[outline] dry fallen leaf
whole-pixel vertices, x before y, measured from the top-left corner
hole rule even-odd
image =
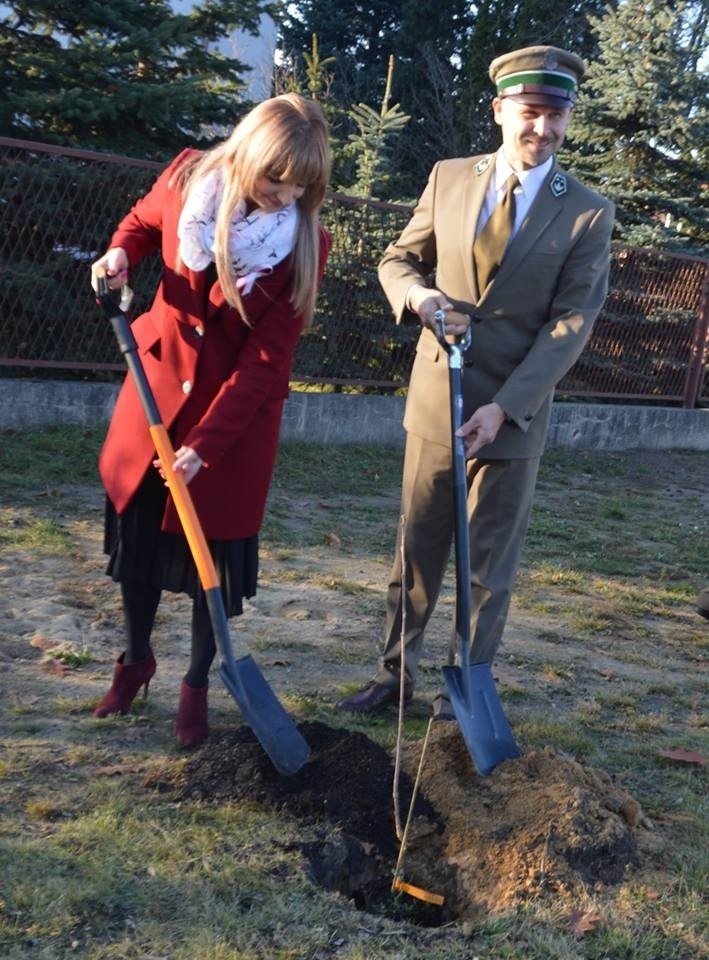
[[[51,648],[56,645],[55,642],[39,634],[37,634],[30,639],[30,646],[42,650],[46,650]]]
[[[377,467],[370,467],[366,469],[366,474],[376,480],[380,479],[381,473],[381,469]]]
[[[706,759],[702,755],[695,751],[678,748],[673,750],[659,750],[658,755],[664,758],[680,763],[703,766],[706,765]]]
[[[290,661],[282,659],[275,659],[269,662],[271,666],[285,667],[290,666]]]
[[[334,532],[330,532],[324,535],[324,540],[325,544],[332,546],[340,546],[341,542],[340,538]]]
[[[596,927],[602,918],[600,911],[594,909],[590,910],[584,910],[577,908],[572,911],[567,922],[569,929],[575,937],[581,938],[590,932],[595,931]]]

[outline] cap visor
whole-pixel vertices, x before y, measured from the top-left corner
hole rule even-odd
[[[575,101],[566,97],[559,97],[543,93],[523,93],[505,96],[504,99],[509,99],[514,101],[531,105],[536,105],[551,106],[561,108],[569,108],[573,107]]]

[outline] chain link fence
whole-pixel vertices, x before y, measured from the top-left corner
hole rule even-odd
[[[156,177],[160,164],[0,138],[0,364],[6,376],[77,376],[104,380],[125,370],[112,334],[95,305],[88,286],[88,265],[105,250],[114,226]],[[613,256],[609,297],[585,352],[559,386],[557,396],[677,403],[690,407],[709,401],[709,261],[659,251],[616,247]],[[410,216],[410,208],[330,194],[323,210],[323,222],[333,237],[333,245],[312,328],[299,344],[293,368],[293,381],[386,391],[407,385],[417,329],[397,327],[377,280],[376,265],[386,244],[400,232]],[[154,259],[140,264],[133,276],[138,311],[148,305],[160,270]]]

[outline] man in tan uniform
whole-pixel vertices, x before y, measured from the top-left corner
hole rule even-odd
[[[436,164],[411,219],[398,240],[388,246],[379,268],[380,280],[398,321],[422,323],[410,384],[404,422],[407,434],[402,490],[406,568],[405,698],[412,696],[426,625],[435,605],[449,557],[454,526],[447,357],[434,332],[436,311],[444,310],[448,334],[462,334],[470,319],[472,340],[465,356],[463,379],[467,464],[472,596],[471,663],[492,662],[501,640],[532,503],[538,467],[548,429],[554,387],[579,357],[606,296],[614,210],[612,204],[558,167],[554,154],[562,144],[585,65],[578,56],[551,46],[532,46],[493,59],[489,74],[497,90],[491,106],[502,133],[502,146],[495,154],[445,160]],[[387,599],[386,646],[375,677],[358,692],[337,705],[342,709],[368,712],[398,701],[402,615],[401,547],[398,543]],[[510,214],[501,252],[491,258],[484,242],[491,229],[497,236],[505,210]]]

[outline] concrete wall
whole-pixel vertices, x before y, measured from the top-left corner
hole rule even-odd
[[[563,403],[554,404],[548,445],[579,449],[619,450],[632,448],[709,450],[709,409],[685,410],[680,408],[633,405]],[[336,444],[359,443],[402,445],[404,437],[402,425],[404,399],[400,397],[305,393],[292,393],[286,405],[282,431],[283,440]],[[75,423],[91,425],[108,423],[118,386],[102,383],[0,379],[0,429],[17,429],[55,424]]]

